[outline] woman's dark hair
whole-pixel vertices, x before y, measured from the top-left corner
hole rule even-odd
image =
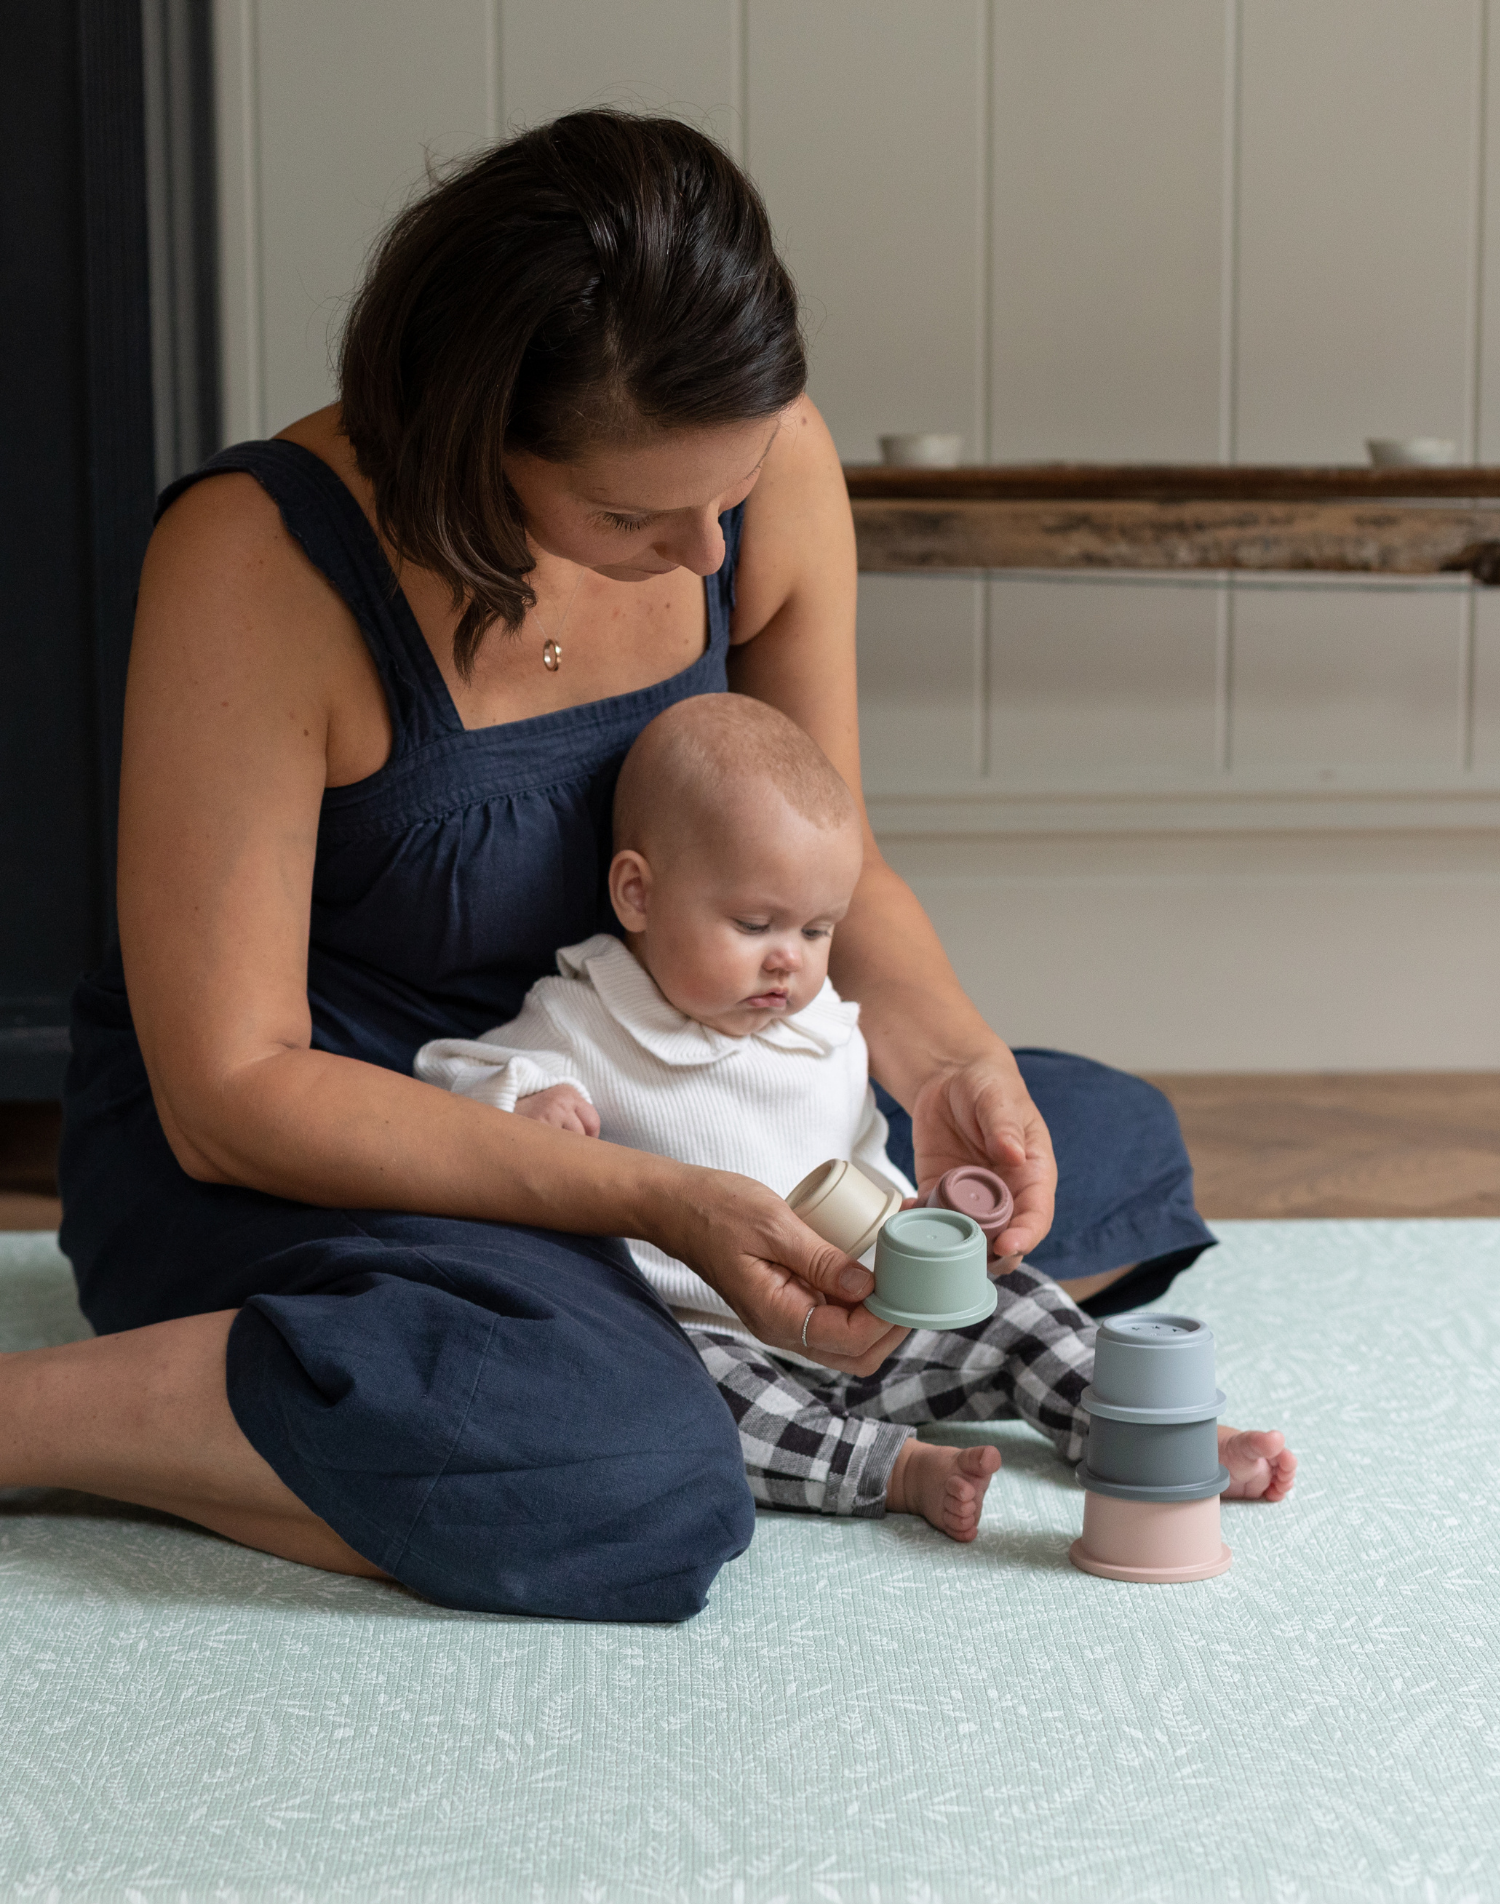
[[[575,113],[521,135],[468,162],[398,216],[379,245],[346,324],[339,363],[343,427],[373,491],[379,527],[401,556],[443,577],[463,611],[454,636],[454,662],[466,676],[486,630],[497,618],[513,631],[535,601],[522,509],[503,472],[506,448],[565,462],[597,442],[629,440],[659,428],[700,427],[770,417],[801,394],[807,376],[794,287],[776,252],[764,206],[753,185],[717,144],[683,122],[600,110]]]

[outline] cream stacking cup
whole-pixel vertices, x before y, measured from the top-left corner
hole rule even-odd
[[[855,1259],[861,1258],[875,1242],[878,1233],[889,1218],[901,1209],[903,1199],[900,1192],[875,1184],[849,1161],[831,1160],[808,1174],[785,1199],[796,1215],[821,1238]]]
[[[1230,1479],[1217,1454],[1217,1416],[1225,1398],[1215,1384],[1213,1337],[1204,1324],[1187,1317],[1143,1311],[1110,1318],[1101,1324],[1096,1343],[1094,1381],[1080,1399],[1090,1416],[1090,1431],[1078,1478],[1086,1491],[1083,1533],[1069,1552],[1073,1563],[1084,1571],[1120,1580],[1167,1582],[1207,1578],[1228,1570],[1232,1557],[1220,1534],[1219,1498]]]

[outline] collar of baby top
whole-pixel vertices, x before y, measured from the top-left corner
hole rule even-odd
[[[607,934],[598,934],[579,944],[558,950],[557,967],[563,978],[588,981],[612,1018],[646,1050],[665,1064],[684,1067],[712,1065],[743,1051],[749,1043],[820,1057],[848,1044],[858,1023],[859,1005],[843,1001],[828,980],[808,1005],[789,1017],[775,1019],[747,1038],[730,1037],[687,1017],[668,1002],[649,975],[620,941]]]

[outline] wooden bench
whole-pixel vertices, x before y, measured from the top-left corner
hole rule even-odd
[[[1417,468],[1043,464],[980,466],[936,471],[850,465],[844,469],[856,526],[860,570],[874,572],[999,569],[1311,571],[1415,575],[1466,572],[1484,584],[1500,584],[1500,467]]]

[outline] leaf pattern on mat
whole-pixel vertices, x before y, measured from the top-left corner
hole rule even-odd
[[[377,1584],[333,1578],[247,1552],[170,1520],[70,1495],[0,1494],[0,1897],[76,1901],[516,1900],[531,1904],[861,1904],[1480,1904],[1495,1897],[1492,1826],[1500,1787],[1500,1508],[1500,1223],[1223,1224],[1224,1242],[1167,1299],[1214,1327],[1231,1420],[1286,1428],[1304,1467],[1285,1507],[1225,1506],[1233,1571],[1195,1587],[1137,1588],[1086,1578],[1066,1563],[1082,1496],[1041,1440],[1010,1427],[978,1541],[961,1549],[910,1518],[848,1523],[762,1514],[751,1552],[721,1575],[708,1612],[682,1629],[599,1627],[454,1615]],[[82,1332],[50,1238],[0,1238],[0,1348]]]

